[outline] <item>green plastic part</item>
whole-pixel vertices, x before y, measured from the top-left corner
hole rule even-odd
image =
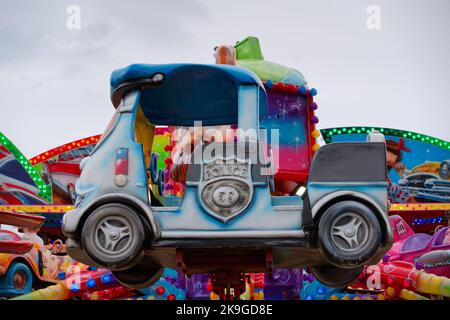
[[[292,68],[287,67],[283,65],[265,60],[262,53],[259,40],[257,37],[250,36],[242,40],[237,42],[235,46],[236,52],[237,65],[246,68],[254,72],[261,80],[266,81],[270,80],[274,82],[282,82],[286,84],[293,84],[299,86],[306,85],[306,81],[303,75],[298,71]]]
[[[366,127],[352,126],[350,127],[344,127],[326,128],[320,130],[325,142],[328,143],[332,143],[333,141],[332,137],[335,135],[348,134],[367,134],[375,130],[379,131],[385,135],[393,136],[401,138],[406,138],[414,140],[428,143],[441,148],[450,150],[450,141],[446,141],[441,139],[414,132],[397,129],[377,127]]]
[[[4,134],[0,132],[0,145],[3,145],[17,160],[28,174],[40,191],[38,195],[50,203],[52,203],[52,189],[51,185],[47,185],[44,181],[41,176],[36,169],[32,166],[28,160],[20,151]]]

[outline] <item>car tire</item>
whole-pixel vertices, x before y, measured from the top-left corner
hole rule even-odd
[[[150,267],[142,267],[138,265],[132,268],[122,271],[114,271],[112,272],[117,281],[124,286],[131,289],[139,289],[146,288],[150,286],[159,280],[163,274],[164,268],[160,266]]]
[[[352,269],[343,269],[330,265],[322,265],[320,266],[312,266],[311,269],[312,273],[317,280],[321,283],[329,287],[336,288],[343,288],[347,286],[357,279],[361,273],[364,267],[360,267]]]
[[[0,279],[0,294],[7,296],[13,296],[20,295],[28,293],[32,291],[33,277],[32,273],[30,269],[26,264],[19,262],[12,262],[9,266],[7,271]]]
[[[328,259],[329,263],[339,268],[350,269],[364,265],[374,256],[380,247],[382,234],[380,224],[374,212],[368,206],[356,201],[347,200],[336,203],[330,206],[321,217],[319,223],[317,233],[318,246],[323,255]]]
[[[137,264],[142,258],[144,254],[144,247],[146,236],[146,230],[138,213],[127,205],[118,204],[107,204],[99,207],[91,213],[84,224],[81,236],[82,244],[88,256],[96,263],[100,266],[113,271],[128,269]]]

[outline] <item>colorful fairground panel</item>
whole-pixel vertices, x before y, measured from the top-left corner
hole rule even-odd
[[[296,69],[264,59],[258,37],[248,37],[232,45],[217,45],[213,58],[203,64],[135,64],[113,71],[110,80],[110,97],[114,114],[103,134],[72,141],[27,159],[7,137],[0,135],[0,298],[19,300],[409,300],[450,299],[450,230],[448,219],[450,207],[450,142],[415,133],[377,127],[355,127],[319,129],[318,106],[314,99],[318,93]],[[320,132],[327,144],[319,145]]]
[[[75,200],[75,184],[80,174],[79,165],[82,159],[88,156],[101,136],[93,136],[71,142],[44,152],[28,160],[13,143],[7,137],[0,133],[0,171],[0,210],[7,212],[24,212],[41,215],[46,219],[39,231],[39,235],[47,242],[59,239],[66,240],[61,231],[62,218],[64,213],[73,207]]]
[[[32,166],[28,160],[13,143],[4,135],[0,131],[0,205],[35,205],[52,203],[52,187],[45,183],[37,170]]]
[[[419,133],[389,128],[371,127],[339,127],[335,128],[320,129],[326,143],[357,141],[364,141],[364,136],[369,132],[376,130],[384,134],[386,140],[387,162],[389,181],[388,196],[391,203],[390,213],[400,214],[415,231],[434,233],[435,229],[448,225],[448,213],[450,209],[450,142]]]
[[[101,137],[97,135],[70,142],[42,153],[30,159],[29,163],[40,175],[42,179],[47,186],[51,186],[52,196],[51,204],[75,204],[76,199],[75,184],[80,175],[80,162],[89,155]]]

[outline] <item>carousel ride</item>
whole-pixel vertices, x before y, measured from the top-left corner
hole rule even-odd
[[[300,193],[307,180],[311,160],[320,146],[320,136],[327,143],[336,142],[363,141],[368,132],[379,131],[386,136],[389,181],[390,221],[394,236],[394,245],[378,264],[366,267],[352,285],[338,289],[325,286],[316,279],[309,269],[275,269],[269,274],[245,274],[239,279],[242,290],[228,299],[301,299],[305,300],[328,299],[358,300],[395,299],[448,299],[450,295],[450,232],[448,219],[450,210],[450,142],[417,133],[378,127],[346,127],[318,129],[317,104],[313,100],[318,90],[310,88],[302,74],[293,69],[264,60],[257,38],[249,37],[233,46],[218,46],[215,50],[216,63],[235,65],[251,70],[261,79],[268,94],[269,112],[265,125],[270,128],[288,126],[292,134],[279,142],[284,153],[280,161],[281,168],[274,181],[278,193],[286,195]],[[80,139],[49,150],[29,159],[4,135],[0,133],[0,296],[17,299],[215,299],[224,298],[208,276],[200,274],[186,275],[179,270],[166,269],[158,281],[145,289],[128,288],[120,284],[109,270],[83,265],[66,255],[61,225],[63,215],[74,207],[76,200],[76,181],[80,173],[79,165],[83,158],[87,157],[100,139],[100,135]],[[150,168],[153,200],[165,204],[183,195],[183,184],[171,178],[170,173],[176,151],[173,139],[173,127],[163,127],[155,131]],[[295,135],[299,123],[304,129],[300,135]],[[301,102],[308,102],[308,110]]]

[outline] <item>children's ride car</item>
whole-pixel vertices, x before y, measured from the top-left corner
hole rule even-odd
[[[123,285],[134,287],[144,287],[157,280],[164,267],[180,268],[188,274],[209,273],[221,281],[239,282],[238,274],[245,272],[269,272],[274,268],[294,268],[310,265],[319,280],[330,286],[346,285],[357,277],[365,264],[376,263],[391,245],[392,237],[388,220],[386,157],[384,137],[377,133],[369,134],[368,142],[336,143],[321,147],[313,158],[305,193],[301,196],[279,196],[273,189],[273,167],[270,161],[275,146],[263,136],[260,123],[267,115],[267,99],[264,86],[255,74],[241,67],[225,65],[202,65],[186,64],[144,65],[136,64],[114,72],[111,79],[111,96],[116,112],[98,144],[91,154],[80,163],[81,175],[76,184],[76,208],[66,213],[63,219],[63,231],[68,238],[66,252],[82,263],[109,268]],[[200,139],[194,148],[186,171],[184,197],[174,197],[163,206],[152,201],[148,170],[152,156],[153,133],[156,126],[176,126],[186,129],[193,137],[199,121],[204,128],[228,125],[237,126],[236,137],[223,143],[213,140],[208,144]]]

